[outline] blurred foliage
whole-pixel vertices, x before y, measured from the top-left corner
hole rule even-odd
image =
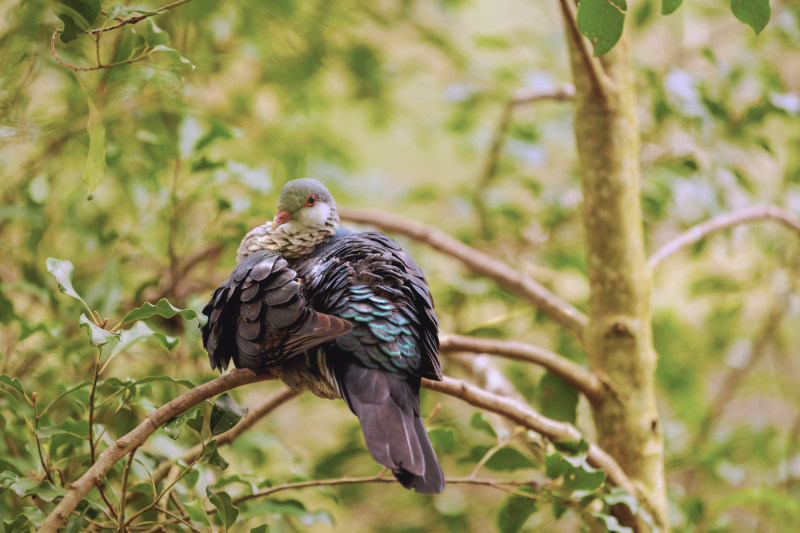
[[[112,25],[114,17],[142,16],[163,5],[149,1],[133,7],[94,1],[78,3],[0,0],[0,255],[0,518],[0,531],[26,531],[39,522],[91,460],[90,433],[102,449],[184,388],[211,379],[194,313],[232,267],[239,239],[251,227],[272,217],[278,189],[288,179],[310,175],[325,181],[341,204],[377,207],[428,222],[528,273],[580,308],[588,301],[580,196],[569,103],[545,102],[515,108],[492,179],[480,187],[497,122],[516,89],[544,89],[570,79],[558,3],[421,0],[394,2],[284,0],[236,3],[193,0],[144,21],[92,36],[69,32]],[[593,519],[612,531],[624,531],[607,513],[610,505],[633,502],[613,490],[586,464],[580,443],[560,448],[533,435],[514,433],[449,398],[422,393],[425,416],[442,404],[428,428],[448,476],[467,476],[480,464],[482,476],[537,483],[508,495],[487,487],[452,484],[440,497],[421,496],[389,484],[322,487],[233,503],[263,487],[304,479],[376,474],[355,421],[343,404],[304,396],[282,407],[225,449],[208,444],[213,428],[225,427],[279,384],[257,384],[187,414],[153,436],[131,464],[128,488],[129,517],[168,487],[148,481],[154,468],[199,443],[205,446],[197,463],[183,465],[173,491],[196,529],[295,531],[564,531]],[[800,406],[797,393],[800,308],[797,238],[779,227],[761,223],[717,235],[663,264],[654,275],[653,314],[672,521],[677,531],[795,531],[800,497]],[[645,0],[631,5],[629,21],[639,94],[646,231],[651,251],[699,220],[755,202],[772,202],[800,212],[800,63],[800,9],[773,3],[770,23],[759,37],[732,17],[727,4],[705,0],[678,6],[681,2]],[[428,249],[399,238],[427,272],[444,330],[537,343],[582,363],[583,352],[563,331],[512,295]],[[535,367],[496,360],[525,398],[551,417],[575,422],[588,436],[593,433],[588,407],[568,385]],[[80,531],[88,521],[108,520],[103,496],[93,489],[65,530]],[[122,63],[115,67],[74,73],[49,54],[53,27],[65,28],[53,45],[62,62],[82,67]],[[105,497],[116,504],[125,465],[121,461],[106,478]],[[150,509],[137,518],[145,523],[165,517]],[[459,375],[459,365],[445,359],[446,372]]]

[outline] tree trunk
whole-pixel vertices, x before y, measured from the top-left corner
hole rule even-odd
[[[573,11],[565,8],[568,40],[576,95],[574,125],[581,170],[587,249],[587,266],[591,292],[589,304],[590,320],[585,337],[585,345],[591,369],[608,377],[615,391],[593,406],[599,445],[612,455],[638,484],[649,502],[655,520],[665,531],[667,502],[664,474],[662,435],[655,402],[654,377],[657,357],[652,345],[650,307],[651,273],[645,256],[640,198],[639,131],[637,122],[634,78],[626,36],[601,60],[591,57],[586,40],[577,33]],[[622,522],[639,530],[647,530],[646,526],[623,508],[615,510]]]

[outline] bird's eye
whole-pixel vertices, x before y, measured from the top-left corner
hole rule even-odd
[[[315,205],[317,201],[317,196],[312,194],[308,196],[306,202],[305,206],[310,207]]]

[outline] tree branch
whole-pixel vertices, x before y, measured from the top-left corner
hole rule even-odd
[[[520,425],[537,432],[551,440],[560,441],[577,441],[585,437],[575,427],[570,424],[549,419],[528,406],[507,398],[489,393],[467,382],[445,376],[442,381],[422,380],[422,387],[456,397],[476,407],[505,416]],[[655,508],[650,501],[649,496],[639,489],[638,485],[634,484],[617,462],[610,455],[591,442],[586,456],[589,464],[606,472],[608,480],[614,485],[621,488],[637,498],[656,521],[661,516],[654,511]]]
[[[503,151],[507,132],[512,120],[514,110],[518,107],[544,100],[561,101],[570,100],[574,95],[574,87],[570,84],[563,84],[562,86],[545,90],[525,88],[517,90],[505,104],[495,129],[487,156],[476,189],[474,199],[481,222],[482,230],[485,236],[489,230],[489,220],[485,200],[485,193],[496,173],[499,161]]]
[[[560,298],[531,278],[520,273],[505,263],[467,245],[436,228],[396,215],[375,210],[346,207],[342,206],[337,209],[343,219],[354,222],[374,225],[386,231],[399,233],[428,245],[441,252],[456,258],[472,270],[493,280],[503,287],[527,300],[574,334],[582,341],[585,328],[588,322],[586,316],[573,306]]]
[[[396,479],[383,477],[383,472],[375,476],[353,477],[346,477],[296,482],[289,482],[274,486],[249,495],[242,496],[233,500],[234,506],[255,499],[268,496],[281,491],[314,487],[361,484],[383,483],[388,484],[397,483]],[[531,481],[500,480],[470,477],[450,477],[445,479],[447,484],[463,484],[489,486],[501,490],[508,491],[510,487],[531,486],[538,489],[538,483]],[[212,509],[207,513],[211,514],[216,510]]]
[[[193,0],[178,0],[171,3],[144,14],[134,16],[126,19],[122,19],[119,23],[111,26],[93,29],[84,33],[99,34],[108,31],[115,30],[129,24],[135,24],[143,20],[170,10],[192,1]]]
[[[696,225],[658,249],[649,259],[650,267],[654,269],[671,255],[698,242],[711,234],[745,223],[768,220],[772,220],[782,224],[800,235],[800,218],[791,212],[778,206],[767,204],[751,206],[719,215],[702,223]]]
[[[577,441],[584,437],[575,427],[570,424],[553,420],[545,417],[528,406],[505,397],[489,393],[471,384],[445,375],[442,381],[422,380],[422,387],[459,398],[470,404],[483,409],[500,414],[512,420],[518,424],[541,434],[552,440],[559,441]],[[588,452],[588,461],[592,466],[605,470],[610,481],[615,485],[636,496],[637,492],[633,484],[615,460],[594,444],[590,444]]]
[[[568,42],[578,51],[581,61],[583,67],[587,73],[587,77],[591,85],[590,89],[593,94],[600,95],[604,95],[611,83],[611,81],[605,72],[601,62],[597,58],[593,57],[592,52],[588,46],[588,42],[580,32],[577,23],[577,11],[574,4],[571,0],[560,0],[560,3],[566,28],[566,37]]]
[[[543,367],[566,381],[579,391],[585,394],[590,401],[595,402],[600,401],[605,397],[607,390],[606,384],[594,373],[562,356],[540,347],[516,341],[470,337],[459,335],[445,335],[440,337],[440,351],[448,352],[455,351],[473,353],[487,353],[512,359],[534,363]]]
[[[61,59],[56,52],[55,44],[56,36],[62,31],[58,29],[55,29],[51,37],[50,50],[51,54],[60,65],[76,72],[81,71],[93,71],[106,69],[127,64],[132,64],[150,57],[150,53],[144,54],[138,57],[122,61],[91,67],[82,67],[68,63]]]
[[[218,447],[232,443],[245,431],[249,429],[260,420],[280,406],[300,394],[287,388],[281,388],[255,407],[231,429],[213,438],[217,443]],[[164,461],[154,470],[152,476],[154,484],[158,485],[167,475],[175,461]],[[180,458],[183,463],[188,464],[195,460],[202,453],[202,445],[197,445],[185,452]]]
[[[140,446],[157,430],[166,422],[193,406],[199,403],[228,390],[244,385],[261,381],[276,379],[273,374],[256,374],[249,370],[235,369],[230,372],[211,381],[195,387],[148,414],[139,425],[100,454],[95,463],[77,480],[69,485],[70,490],[48,516],[39,529],[39,533],[56,533],[79,503],[92,488],[99,485],[106,475],[121,458]]]

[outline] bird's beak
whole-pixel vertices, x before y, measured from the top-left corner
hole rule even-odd
[[[278,211],[273,220],[271,227],[271,231],[275,231],[279,226],[291,219],[291,212],[284,210],[280,210],[282,211]]]

